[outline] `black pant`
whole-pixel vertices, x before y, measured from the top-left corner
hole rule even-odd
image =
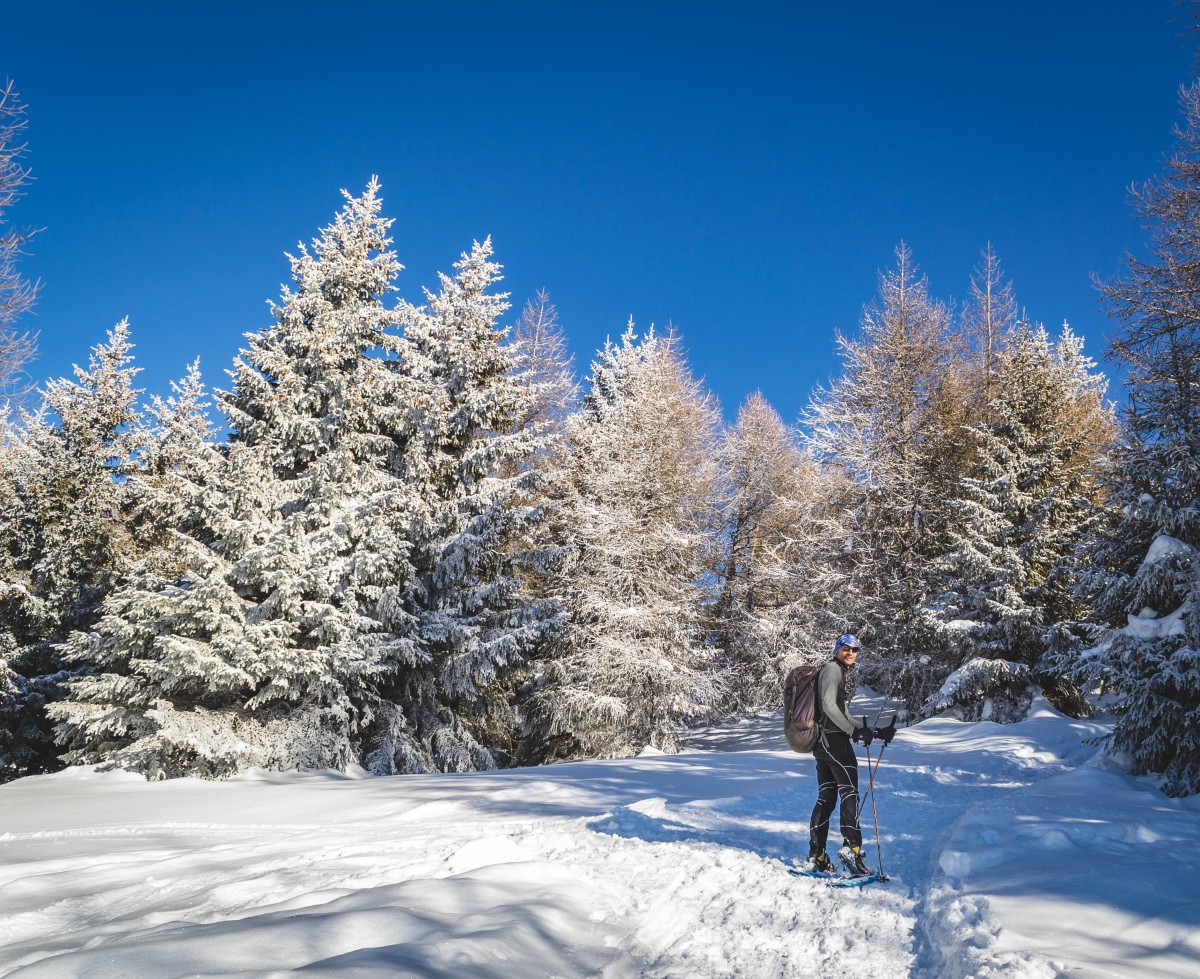
[[[825,734],[823,741],[819,741],[814,748],[819,788],[817,799],[810,818],[810,853],[825,850],[829,828],[829,821],[839,794],[841,798],[839,818],[842,836],[846,846],[861,846],[862,839],[858,818],[858,764],[849,736],[839,731]]]

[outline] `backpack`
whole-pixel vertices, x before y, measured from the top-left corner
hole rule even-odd
[[[820,728],[816,703],[816,682],[822,666],[798,666],[790,671],[784,682],[784,733],[790,747],[796,752],[807,753],[812,751],[819,737]]]

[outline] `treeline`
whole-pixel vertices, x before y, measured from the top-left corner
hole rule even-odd
[[[541,295],[509,327],[490,242],[476,243],[418,306],[397,296],[398,264],[374,180],[297,256],[270,323],[235,358],[230,389],[209,391],[195,364],[167,397],[140,404],[128,324],[118,324],[73,379],[54,381],[8,426],[0,460],[0,764],[5,779],[79,763],[114,765],[153,777],[224,776],[255,766],[278,769],[362,766],[375,773],[456,771],[677,748],[689,722],[778,704],[780,678],[791,664],[828,657],[833,635],[852,630],[865,642],[864,678],[921,716],[953,709],[963,718],[1017,719],[1039,688],[1065,712],[1087,712],[1087,693],[1110,691],[1121,699],[1114,743],[1132,752],[1135,770],[1165,773],[1170,792],[1195,791],[1200,775],[1198,708],[1200,362],[1195,191],[1200,185],[1200,95],[1187,95],[1187,129],[1169,176],[1148,186],[1140,202],[1159,250],[1105,290],[1126,330],[1114,350],[1128,362],[1129,400],[1117,417],[1104,378],[1067,325],[1053,333],[1023,316],[989,246],[959,310],[935,299],[903,244],[854,335],[839,337],[842,372],[791,427],[757,394],[729,425],[686,361],[678,335],[627,327],[578,378],[553,306]]]

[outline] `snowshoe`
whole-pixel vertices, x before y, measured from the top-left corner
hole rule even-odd
[[[792,867],[787,870],[792,876],[816,879],[831,887],[838,888],[856,888],[876,882],[885,882],[890,879],[885,876],[873,874],[857,877],[843,876],[835,872],[829,872],[810,870]]]
[[[835,872],[835,865],[829,857],[824,851],[818,851],[811,854],[801,869],[812,872],[827,873],[831,874]]]
[[[867,866],[860,847],[843,846],[838,852],[838,858],[846,870],[849,876],[853,878],[871,876],[872,872]]]

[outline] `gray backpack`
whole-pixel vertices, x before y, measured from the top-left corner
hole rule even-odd
[[[790,747],[796,752],[811,753],[819,737],[819,721],[816,704],[816,689],[817,679],[822,666],[799,666],[790,671],[784,682],[784,733]]]

